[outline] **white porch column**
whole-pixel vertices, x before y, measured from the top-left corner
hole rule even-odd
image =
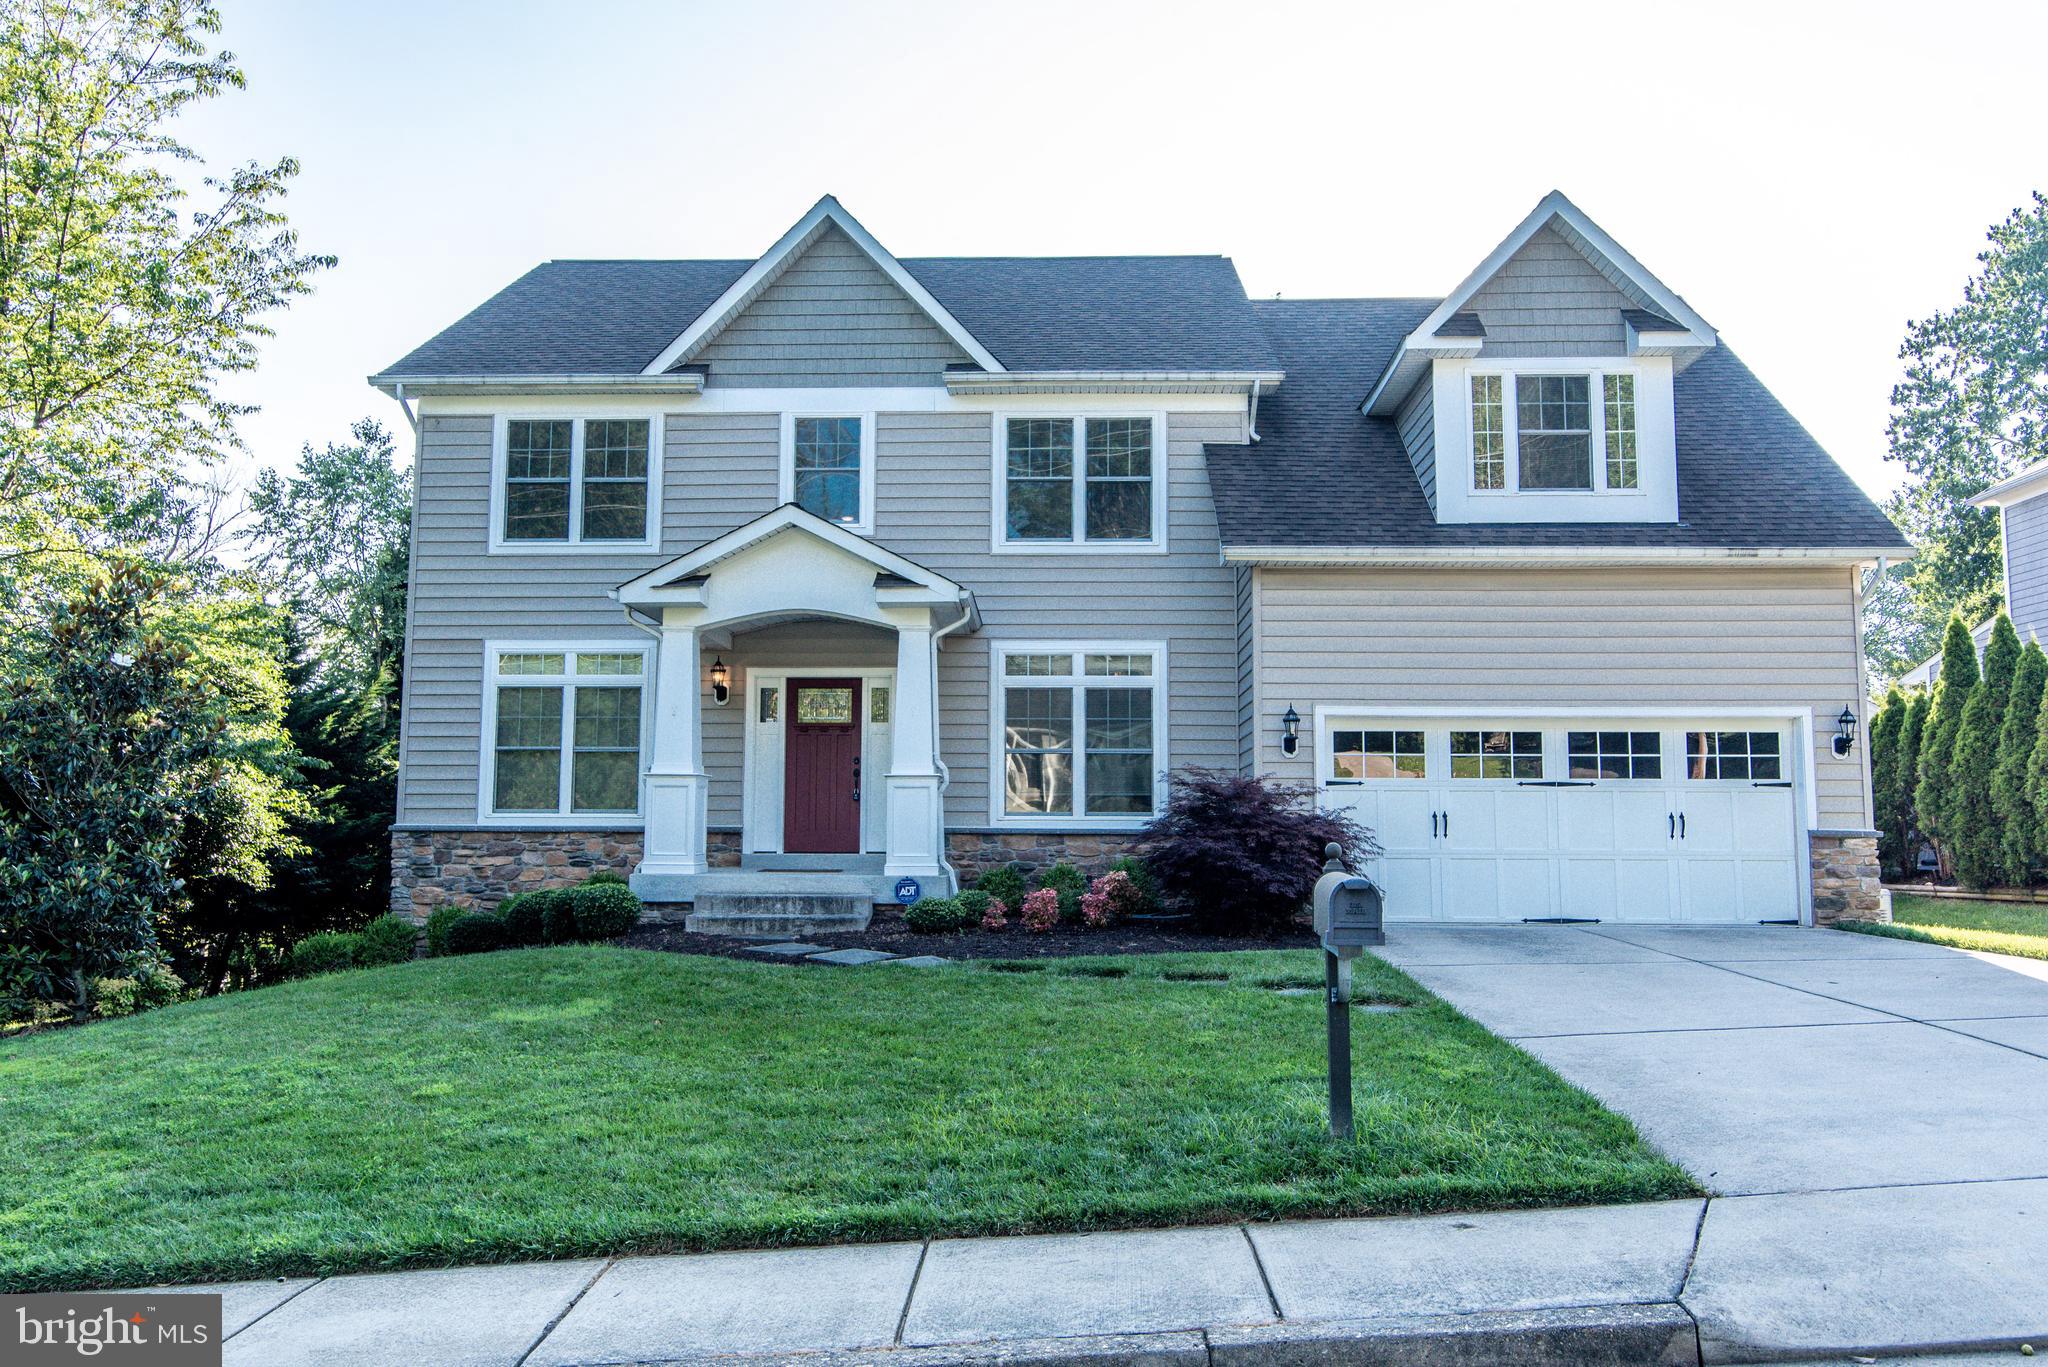
[[[896,625],[898,638],[891,732],[891,764],[885,780],[885,875],[892,878],[911,876],[925,883],[927,892],[937,896],[950,890],[932,882],[944,879],[940,780],[937,759],[938,733],[935,707],[933,629],[928,608],[884,610]]]
[[[704,872],[707,834],[707,780],[702,768],[700,726],[701,665],[696,624],[701,608],[665,608],[658,646],[652,760],[646,780],[646,823],[643,859],[635,873],[639,875],[696,875]]]

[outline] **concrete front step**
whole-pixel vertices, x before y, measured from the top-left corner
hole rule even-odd
[[[749,853],[742,855],[740,868],[745,871],[789,872],[794,871],[861,874],[879,876],[884,869],[885,856],[881,854]]]
[[[781,892],[741,893],[700,893],[684,923],[688,932],[791,940],[813,934],[861,932],[869,926],[873,904],[867,895]]]

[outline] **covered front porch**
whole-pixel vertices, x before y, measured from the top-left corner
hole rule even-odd
[[[648,904],[722,908],[734,914],[767,910],[766,899],[833,897],[845,911],[898,900],[897,884],[913,878],[924,896],[952,892],[956,878],[946,861],[942,796],[947,778],[939,747],[935,655],[946,639],[978,626],[972,596],[959,585],[792,505],[787,505],[613,591],[633,620],[657,638],[650,760],[644,777],[645,849],[632,886]],[[714,868],[711,833],[738,831],[720,838],[729,850]],[[731,867],[730,844],[738,843],[739,867]]]

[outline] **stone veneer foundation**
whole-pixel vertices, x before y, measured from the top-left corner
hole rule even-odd
[[[440,905],[490,909],[512,894],[577,884],[601,869],[629,876],[642,857],[642,833],[636,830],[572,831],[502,829],[494,830],[393,830],[390,909],[421,922]],[[712,831],[707,844],[708,862],[717,867],[736,867],[740,861],[740,833]]]
[[[963,889],[989,868],[1015,862],[1032,871],[1063,861],[1076,865],[1092,876],[1101,872],[1106,863],[1128,852],[1136,837],[1122,834],[1064,834],[1045,832],[953,832],[947,836],[947,859],[956,869]]]
[[[1888,922],[1892,919],[1889,902],[1883,892],[1876,830],[1813,830],[1809,836],[1814,923],[1823,926],[1845,920]]]

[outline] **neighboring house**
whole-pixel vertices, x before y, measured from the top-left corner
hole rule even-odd
[[[393,902],[415,914],[616,867],[657,907],[746,908],[748,896],[812,891],[888,903],[906,878],[929,895],[1000,861],[1100,863],[1160,808],[1166,771],[1191,765],[1280,775],[1357,814],[1387,848],[1376,867],[1395,919],[1775,920],[1879,912],[1864,747],[1836,753],[1837,714],[1863,711],[1857,566],[1908,551],[1899,534],[1690,307],[1555,193],[1447,298],[1250,301],[1225,257],[896,259],[828,196],[757,261],[558,261],[539,266],[372,381],[417,411],[418,471]]]
[[[2003,556],[2004,603],[2021,641],[2036,640],[2048,642],[2048,496],[2048,460],[2035,463],[1970,500],[1972,507],[2000,509]],[[1931,687],[1939,677],[1941,661],[1939,652],[1899,678],[1902,686]],[[1971,633],[1980,660],[1990,636],[1995,617],[1978,624]]]

